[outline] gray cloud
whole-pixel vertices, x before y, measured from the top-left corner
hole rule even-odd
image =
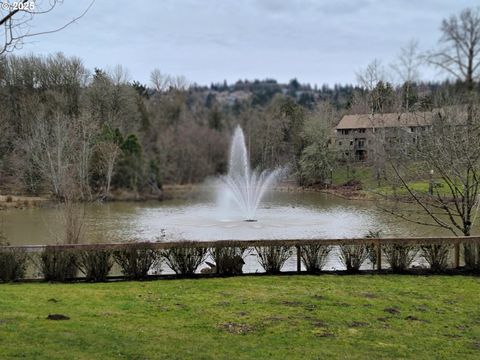
[[[465,7],[475,5],[476,1],[425,0],[421,1],[393,0],[322,1],[318,0],[257,0],[227,1],[223,0],[103,1],[98,0],[90,12],[75,24],[61,32],[35,39],[24,46],[20,53],[32,52],[45,54],[58,51],[83,58],[88,67],[106,67],[120,63],[129,68],[133,78],[147,83],[150,70],[156,67],[168,73],[182,74],[191,80],[203,84],[224,80],[235,81],[240,78],[259,78],[272,77],[284,82],[296,77],[303,81],[317,84],[355,82],[355,72],[374,58],[382,59],[385,64],[391,61],[402,45],[412,38],[418,38],[423,49],[434,47],[439,36],[438,29],[442,18],[458,12]],[[88,2],[68,0],[53,13],[36,23],[35,30],[42,30],[57,26],[81,12]],[[423,78],[430,78],[434,72],[430,69],[424,69]]]

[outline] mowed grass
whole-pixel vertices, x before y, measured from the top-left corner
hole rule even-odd
[[[360,181],[365,189],[372,189],[377,187],[377,182],[375,181],[374,170],[372,167],[360,164],[356,164],[349,167],[345,165],[336,168],[332,173],[332,179],[334,185],[342,185],[346,183],[351,180],[355,180]]]
[[[404,358],[427,359],[480,358],[480,277],[364,275],[354,276],[323,275],[319,276],[252,276],[229,278],[106,283],[100,284],[0,284],[0,358],[57,359],[323,359],[383,359]],[[49,314],[63,314],[71,320],[55,321],[45,319]]]
[[[382,178],[380,186],[379,185],[375,178],[375,172],[373,167],[360,164],[353,164],[347,171],[347,166],[345,165],[334,170],[332,179],[335,186],[343,185],[352,180],[358,181],[362,184],[363,192],[367,194],[398,195],[409,195],[408,191],[404,186],[400,185],[399,180],[395,174],[390,169],[388,176],[391,181],[396,180],[398,184],[394,192],[391,183]],[[430,179],[421,179],[413,180],[409,179],[408,184],[409,188],[416,193],[421,193],[428,194],[430,187]],[[434,192],[444,196],[451,197],[451,192],[446,182],[442,178],[434,177]],[[411,174],[417,171],[413,164]]]

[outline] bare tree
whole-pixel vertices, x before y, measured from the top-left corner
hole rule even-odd
[[[131,76],[129,70],[123,66],[119,64],[116,64],[110,72],[109,70],[110,80],[111,78],[113,84],[117,86],[122,85],[128,84],[131,79]]]
[[[174,76],[162,73],[157,67],[151,72],[150,77],[150,81],[154,88],[158,92],[164,92],[170,90],[178,90],[182,91],[188,89],[189,83],[185,76],[181,75]]]
[[[168,89],[170,85],[170,76],[166,74],[164,74],[157,68],[151,72],[150,77],[150,81],[157,92],[162,92],[168,90]]]
[[[2,139],[0,142],[0,184],[4,182],[3,174],[3,170],[6,164],[8,164],[9,152],[9,146],[8,142],[3,140],[12,137],[12,132],[8,122],[6,118],[3,114],[0,114],[0,135]]]
[[[53,33],[60,31],[64,29],[75,22],[86,14],[94,4],[95,0],[92,0],[82,13],[59,27],[40,32],[31,32],[33,21],[38,16],[43,16],[51,12],[57,7],[63,3],[63,0],[18,0],[16,1],[2,0],[0,11],[0,27],[3,28],[0,44],[0,55],[4,53],[10,52],[22,46],[26,38]]]
[[[404,97],[406,101],[404,108],[409,111],[412,105],[410,102],[413,84],[419,80],[420,76],[419,69],[423,62],[423,60],[419,52],[417,40],[410,40],[405,46],[401,48],[398,56],[396,62],[392,63],[391,66],[398,76],[404,88]]]
[[[110,195],[110,191],[111,181],[114,171],[115,165],[120,154],[121,150],[119,146],[115,142],[111,141],[105,141],[97,144],[97,151],[99,155],[99,161],[100,171],[104,174],[105,178],[105,193],[104,195],[107,199]]]
[[[472,223],[476,209],[480,183],[480,146],[470,147],[465,139],[472,138],[478,139],[480,135],[480,121],[478,109],[476,109],[475,123],[470,125],[466,124],[466,113],[465,108],[445,108],[432,114],[433,118],[433,125],[423,133],[416,146],[412,143],[406,144],[405,137],[402,145],[389,154],[389,161],[399,181],[396,185],[404,189],[407,193],[430,217],[433,222],[418,221],[417,214],[406,209],[407,213],[403,215],[406,219],[429,225],[441,227],[450,231],[455,234],[470,235]],[[431,184],[428,191],[417,190],[411,184],[411,179],[423,179]],[[411,158],[416,159],[421,166],[411,167]],[[433,184],[434,180],[441,181],[441,185]],[[402,200],[402,196],[397,196],[396,200]]]
[[[370,154],[370,158],[375,174],[375,179],[380,187],[382,177],[385,177],[385,157],[384,153],[385,139],[385,132],[380,128],[374,125],[379,124],[378,117],[378,113],[384,113],[389,106],[384,106],[385,95],[389,97],[394,94],[385,94],[392,90],[391,86],[386,82],[387,74],[384,68],[379,60],[374,59],[367,67],[356,74],[358,84],[365,90],[363,101],[368,104],[372,126],[374,141],[372,146],[373,150]]]
[[[478,141],[480,134],[480,109],[477,104],[473,109],[471,121],[467,121],[469,110],[466,106],[446,107],[432,114],[432,125],[424,130],[421,135],[414,140],[413,134],[404,135],[402,141],[397,141],[398,146],[388,154],[389,163],[397,181],[391,184],[394,192],[395,206],[387,209],[384,204],[380,205],[384,210],[400,218],[419,224],[443,228],[456,235],[470,236],[473,225],[476,219],[479,206],[480,186],[480,145]],[[428,191],[413,184],[422,180],[429,184]],[[407,202],[409,206],[396,206],[402,202]],[[456,247],[456,258],[458,263],[459,247]],[[426,219],[418,215],[422,213],[426,214]],[[412,208],[411,201],[417,206]]]
[[[377,85],[381,81],[386,82],[386,74],[385,70],[382,65],[380,60],[375,59],[367,65],[365,69],[362,69],[356,73],[357,81],[359,85],[363,88],[368,91],[372,91]]]
[[[64,197],[62,203],[62,220],[65,232],[57,238],[57,243],[72,244],[81,244],[84,239],[86,227],[86,218],[85,207],[83,203],[78,202],[77,191],[73,185],[64,193]]]
[[[61,115],[56,115],[50,121],[44,117],[40,117],[33,122],[31,132],[27,135],[26,144],[27,148],[26,151],[32,158],[32,162],[40,171],[43,177],[50,182],[54,195],[58,197],[63,197],[67,185],[67,181],[71,168],[71,161],[74,155],[71,140],[75,138],[68,127],[68,123]]]
[[[71,140],[76,148],[77,157],[74,165],[78,174],[78,184],[79,198],[84,199],[91,198],[90,180],[91,162],[96,137],[98,133],[98,127],[91,116],[83,115],[79,117],[71,120],[71,130],[76,137],[76,141]]]
[[[179,90],[182,91],[187,89],[189,85],[189,83],[186,77],[182,75],[179,75],[175,76],[170,76],[170,81],[169,85],[171,89]]]
[[[87,117],[72,118],[56,113],[52,117],[40,116],[31,124],[31,129],[25,140],[25,150],[31,158],[32,163],[40,172],[43,178],[50,183],[54,195],[59,198],[63,198],[74,193],[74,199],[87,199],[90,195],[89,176],[90,172],[92,152],[95,137],[97,133],[95,124]]]
[[[419,68],[423,62],[423,60],[419,53],[419,49],[418,40],[412,39],[403,47],[401,47],[396,61],[390,65],[394,71],[395,71],[402,83],[412,83],[418,81],[420,77]]]
[[[468,91],[474,90],[474,82],[480,80],[480,8],[467,8],[458,15],[453,15],[448,19],[444,19],[441,26],[442,36],[439,42],[444,45],[440,50],[428,53],[427,57],[427,61],[445,71],[455,78],[464,82]]]
[[[426,221],[420,220],[415,211],[398,208],[389,210],[389,212],[404,219],[421,224],[444,228],[455,234],[469,235],[478,214],[480,189],[480,148],[478,144],[480,133],[480,124],[478,98],[474,92],[475,82],[480,79],[480,8],[463,10],[459,16],[455,15],[443,20],[441,28],[442,34],[440,41],[445,47],[437,51],[428,53],[426,58],[429,63],[438,67],[464,83],[468,96],[457,102],[465,105],[461,106],[445,107],[434,114],[432,125],[414,145],[403,147],[407,152],[393,155],[392,168],[400,185],[407,193],[407,199],[412,199],[422,212],[428,216]],[[480,262],[480,248],[474,244],[465,244],[465,260],[468,266],[478,266]],[[410,183],[409,179],[424,179],[430,182],[428,192],[416,190]],[[455,248],[455,263],[459,262],[460,249],[458,244]],[[413,154],[416,162],[414,166],[407,159],[411,159]],[[441,187],[436,186],[434,179],[439,179]]]
[[[388,80],[388,75],[385,69],[379,60],[375,59],[363,69],[356,73],[358,83],[363,90],[362,94],[368,104],[372,114],[386,112],[390,111],[394,104],[393,97],[393,88]]]

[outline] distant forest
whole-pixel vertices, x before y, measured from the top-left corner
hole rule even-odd
[[[163,184],[197,183],[226,171],[229,141],[234,127],[239,124],[243,127],[253,167],[265,168],[289,165],[292,179],[303,185],[320,181],[326,169],[336,165],[328,149],[328,142],[332,129],[345,113],[419,111],[456,103],[463,91],[463,82],[437,82],[417,83],[409,82],[396,86],[380,80],[370,89],[364,86],[342,85],[316,87],[293,80],[284,85],[272,79],[213,84],[209,86],[189,85],[182,77],[170,77],[154,69],[149,86],[130,79],[121,65],[108,72],[99,68],[86,69],[81,59],[57,54],[48,56],[5,56],[0,59],[0,184],[2,191],[34,194],[49,193],[62,197],[72,190],[82,199],[107,198],[116,190],[123,189],[139,193],[160,194]]]

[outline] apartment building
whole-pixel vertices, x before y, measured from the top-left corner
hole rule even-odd
[[[334,129],[331,144],[339,159],[358,161],[367,161],[372,158],[373,154],[380,151],[386,147],[406,141],[413,143],[418,141],[422,132],[431,125],[434,116],[434,112],[417,112],[415,113],[397,113],[375,114],[365,114],[345,115]]]

